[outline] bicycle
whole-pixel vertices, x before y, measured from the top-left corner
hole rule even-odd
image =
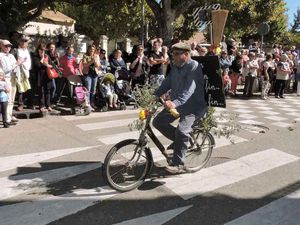
[[[148,174],[150,173],[154,163],[152,153],[150,148],[148,145],[149,142],[147,137],[148,135],[166,159],[168,164],[170,164],[171,160],[170,156],[163,145],[158,139],[151,128],[151,119],[159,107],[155,107],[152,111],[143,111],[139,114],[145,115],[143,119],[140,115],[141,120],[146,120],[145,124],[140,134],[138,139],[129,139],[121,141],[112,147],[106,156],[103,167],[103,176],[111,187],[116,190],[122,192],[133,190],[143,184]],[[204,128],[201,119],[198,119],[193,125],[190,135],[190,145],[186,153],[185,162],[186,171],[190,173],[198,171],[205,166],[210,159],[215,142],[214,138],[210,132],[212,126]]]

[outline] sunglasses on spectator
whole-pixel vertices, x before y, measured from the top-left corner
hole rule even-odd
[[[141,48],[137,50],[139,50],[140,51],[145,49]]]
[[[11,45],[4,45],[4,47],[9,48],[11,48]]]

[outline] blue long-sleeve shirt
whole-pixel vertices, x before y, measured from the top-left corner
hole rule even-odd
[[[179,113],[184,115],[192,113],[203,116],[207,109],[207,106],[204,95],[204,78],[203,74],[202,69],[198,62],[194,60],[189,60],[180,68],[174,65],[171,65],[171,69],[169,74],[158,89],[155,91],[155,95],[159,97],[167,92],[171,89],[171,101],[175,104],[176,108]]]

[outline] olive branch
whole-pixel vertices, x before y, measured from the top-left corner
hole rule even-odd
[[[234,133],[238,132],[241,128],[238,121],[238,113],[226,112],[216,113],[215,108],[209,106],[208,111],[206,116],[200,120],[199,124],[205,130],[210,130],[213,135],[219,137],[223,136],[229,139]],[[157,100],[154,94],[155,89],[151,85],[145,84],[147,85],[136,87],[133,91],[133,95],[136,101],[141,110],[145,110],[152,111],[160,105]],[[145,124],[145,120],[136,119],[128,125],[130,130],[137,130],[141,132]]]

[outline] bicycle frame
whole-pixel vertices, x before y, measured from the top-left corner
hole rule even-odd
[[[152,117],[154,113],[151,112],[150,115],[147,116],[145,127],[142,131],[139,137],[139,144],[142,146],[146,146],[148,142],[147,136],[146,136],[147,134],[150,138],[158,148],[166,159],[168,162],[169,158],[167,152],[164,146],[163,145],[156,136],[153,131],[150,125]]]
[[[138,140],[140,146],[146,147],[151,151],[149,147],[147,147],[148,139],[147,140],[147,135],[148,135],[166,159],[169,164],[170,160],[168,153],[163,145],[156,136],[153,131],[153,130],[150,125],[152,117],[156,111],[157,109],[153,112],[150,112],[148,116],[147,117],[145,126],[140,135]],[[197,138],[194,136],[193,131],[195,131],[195,130],[202,133],[205,137],[209,135],[211,135],[209,131],[211,130],[211,128],[205,129],[199,125],[199,121],[197,121],[193,127],[193,130],[190,134],[191,137],[190,142],[191,146],[192,146],[196,145],[197,149],[201,149],[200,146],[202,146],[205,140],[205,138],[204,137],[201,143],[197,143]],[[215,139],[211,139],[213,140],[213,146],[215,145],[214,140]],[[138,158],[139,159],[140,155]]]

